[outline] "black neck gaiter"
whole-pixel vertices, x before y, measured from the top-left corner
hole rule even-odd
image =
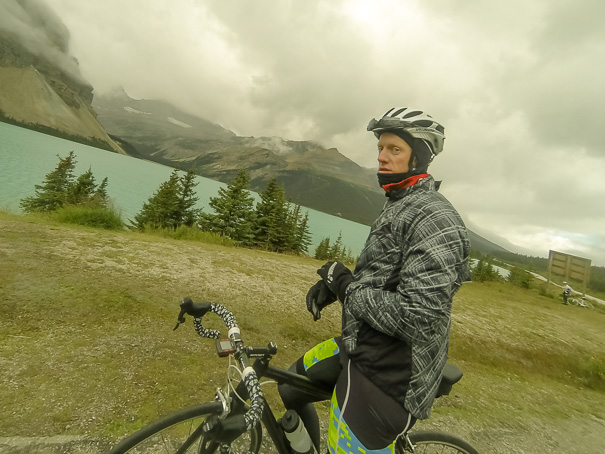
[[[391,184],[398,183],[403,181],[418,172],[411,172],[409,171],[404,173],[388,173],[390,174],[377,173],[378,181],[381,188],[386,185]]]

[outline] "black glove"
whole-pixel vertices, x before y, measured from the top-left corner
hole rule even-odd
[[[336,301],[337,297],[326,285],[323,280],[319,280],[316,284],[311,287],[308,292],[306,298],[306,302],[308,311],[313,314],[314,321],[321,319],[321,310]]]
[[[317,272],[330,290],[336,295],[341,303],[344,303],[346,288],[353,279],[351,270],[349,269],[340,262],[328,262],[316,271]]]

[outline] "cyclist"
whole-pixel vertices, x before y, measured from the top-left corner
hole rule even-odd
[[[397,437],[409,430],[416,420],[428,418],[447,357],[452,299],[464,281],[470,281],[469,258],[470,244],[464,224],[455,209],[437,190],[439,185],[427,171],[430,161],[443,149],[444,128],[423,111],[407,108],[392,108],[378,120],[372,119],[367,127],[378,139],[378,181],[389,199],[374,224],[353,273],[340,262],[328,262],[317,271],[321,278],[307,293],[307,306],[317,320],[322,309],[337,300],[343,305],[342,335],[324,342],[309,351],[291,367],[314,381],[334,388],[328,437],[329,452],[390,453]],[[280,386],[280,392],[287,407],[295,409],[300,415],[315,444],[319,450],[319,422],[313,406],[305,395],[286,386]]]
[[[563,283],[564,284],[563,291],[563,295],[564,303],[562,304],[568,305],[568,299],[570,295],[573,290],[565,280]]]

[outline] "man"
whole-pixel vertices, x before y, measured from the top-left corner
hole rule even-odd
[[[323,308],[338,299],[343,309],[342,336],[326,341],[305,354],[292,368],[318,383],[334,387],[328,438],[329,452],[391,453],[397,436],[408,431],[417,419],[428,418],[447,357],[452,298],[464,281],[470,280],[469,259],[470,245],[463,222],[454,208],[437,190],[437,184],[427,172],[428,165],[443,148],[444,128],[423,111],[407,108],[393,109],[386,112],[379,120],[373,119],[367,127],[378,139],[378,181],[389,199],[373,226],[353,273],[340,262],[329,262],[317,271],[321,278],[307,294],[307,307],[317,321]],[[282,385],[279,390],[287,407],[298,411],[319,450],[319,425],[313,406],[304,395]]]
[[[563,294],[564,302],[563,304],[567,305],[569,304],[568,301],[569,296],[573,290],[568,284],[565,280],[563,283],[564,285],[563,290]]]

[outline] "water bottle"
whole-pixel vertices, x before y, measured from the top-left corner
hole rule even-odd
[[[307,431],[295,410],[288,410],[281,419],[281,424],[287,438],[295,454],[318,454]]]

